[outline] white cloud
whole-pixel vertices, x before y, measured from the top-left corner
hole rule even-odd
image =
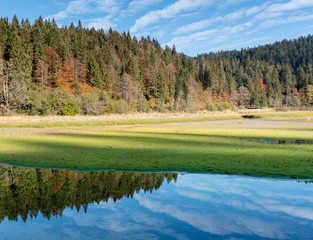
[[[129,3],[127,8],[126,9],[122,11],[120,15],[123,17],[129,16],[137,13],[147,8],[148,7],[155,5],[163,1],[164,0],[134,0]]]
[[[171,46],[175,44],[175,45],[178,49],[182,49],[189,48],[197,44],[197,45],[201,42],[205,42],[207,47],[211,45],[209,44],[216,43],[220,43],[228,40],[241,33],[254,25],[253,24],[252,22],[247,22],[245,23],[227,27],[217,27],[213,29],[208,30],[194,33],[187,36],[182,36],[173,38],[171,41],[166,44],[166,45]]]
[[[217,30],[215,29],[211,30],[210,30],[194,33],[187,36],[177,37],[174,38],[169,42],[165,45],[172,46],[172,45],[179,46],[180,48],[184,48],[188,46],[192,43],[194,44],[195,41],[201,41],[206,40],[213,36],[213,34],[217,33]]]
[[[89,11],[90,11],[89,1],[85,0],[77,0],[69,2],[69,3],[66,9],[51,16],[48,16],[47,19],[51,19],[53,18],[56,20],[60,20],[65,19],[72,15],[77,15],[86,13]]]
[[[251,33],[257,32],[263,29],[269,28],[273,27],[290,23],[294,23],[304,21],[312,20],[313,18],[313,14],[311,14],[305,11],[301,12],[295,12],[287,15],[281,12],[273,12],[271,13],[265,12],[256,16],[253,20],[256,21],[256,20],[260,20],[260,22],[258,26]]]
[[[66,4],[64,2],[56,0],[53,0],[53,3],[57,6],[63,6]]]
[[[212,22],[213,21],[207,20],[203,20],[201,21],[200,21],[193,23],[187,25],[179,28],[172,34],[177,35],[179,35],[183,33],[195,31],[200,30],[209,26]]]
[[[47,17],[46,19],[50,19],[54,18],[56,20],[62,20],[73,16],[94,12],[99,12],[106,13],[111,15],[115,14],[119,11],[119,7],[116,1],[114,0],[74,0],[69,2],[65,10],[59,12],[53,15]]]
[[[188,12],[199,9],[199,8],[208,6],[212,4],[214,0],[179,0],[174,3],[166,7],[161,10],[151,11],[147,13],[147,14],[136,20],[136,24],[132,26],[130,30],[131,32],[135,33],[149,25],[153,23],[157,23],[161,20],[174,18],[179,14],[184,12]]]
[[[280,3],[271,5],[268,9],[268,11],[276,11],[280,12],[285,11],[290,11],[299,9],[307,7],[312,7],[313,5],[313,1],[311,0],[292,0],[286,3]]]
[[[93,28],[97,29],[101,29],[108,30],[111,26],[111,28],[115,28],[117,25],[112,20],[112,16],[106,16],[108,17],[104,17],[93,19],[89,19],[85,21],[88,23],[87,26],[89,28],[95,27]]]
[[[251,22],[247,22],[245,23],[229,27],[226,27],[222,29],[221,34],[228,34],[226,35],[230,34],[232,35],[237,34],[247,29],[248,28],[253,26],[253,23]],[[232,37],[231,35],[230,37]]]
[[[225,1],[221,1],[219,5],[220,8],[225,8],[230,6],[237,5],[248,1],[250,0],[227,0]]]
[[[113,28],[118,25],[112,20],[120,10],[119,4],[117,0],[74,0],[69,2],[65,10],[59,12],[53,15],[46,18],[46,19],[50,19],[54,18],[57,21],[63,20],[74,16],[93,13],[102,13],[106,15],[102,17],[88,19],[84,19],[83,22],[87,24],[87,27],[91,28],[93,27],[97,29],[103,28],[107,30],[111,27]]]
[[[250,16],[255,14],[267,8],[270,4],[270,2],[266,2],[260,6],[258,6],[252,7],[246,10],[247,17],[248,16]]]
[[[93,1],[97,10],[105,13],[116,14],[120,9],[119,2],[116,0],[88,0],[92,3]]]
[[[247,17],[251,15],[261,11],[265,9],[267,5],[267,3],[266,3],[259,7],[245,8],[244,8],[228,14],[224,16],[219,16],[213,17],[207,20],[203,20],[193,23],[187,25],[179,28],[172,34],[177,35],[178,35],[189,32],[192,32],[203,29],[208,27],[214,23],[215,23],[236,22],[234,21],[244,18],[242,17]]]
[[[228,43],[226,43],[217,47],[207,49],[208,51],[217,52],[215,51],[220,51],[221,49],[226,50],[240,49],[246,47],[252,47],[256,46],[260,44],[260,41],[264,43],[265,44],[270,42],[271,37],[269,36],[264,36],[266,37],[258,38],[249,38],[249,40],[245,40],[243,46],[243,42],[242,39],[236,40],[237,41],[232,41]],[[199,46],[203,48],[207,47],[208,46],[204,44],[202,45]],[[250,35],[250,32],[246,33],[244,34],[246,35]]]
[[[301,9],[304,9],[308,7],[313,7],[313,1],[311,0],[292,0],[286,3],[270,4],[260,13],[258,14],[254,17],[254,20],[259,20],[263,21],[267,19],[275,19],[275,18],[284,16],[284,17],[288,18],[290,16],[285,16],[286,12],[293,11]]]

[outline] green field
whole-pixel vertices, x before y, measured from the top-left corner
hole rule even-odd
[[[87,123],[77,125],[77,127],[62,127],[28,128],[0,127],[0,162],[9,164],[26,166],[88,170],[110,169],[132,171],[166,171],[189,172],[203,172],[237,174],[274,177],[313,178],[313,144],[294,145],[276,144],[264,144],[264,139],[290,139],[313,140],[313,126],[311,122],[284,121],[264,118],[260,119],[238,119],[207,121],[203,119],[197,119],[167,123],[151,119],[143,124],[132,124],[124,122],[125,125],[83,126]]]

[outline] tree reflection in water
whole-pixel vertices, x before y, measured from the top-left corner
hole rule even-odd
[[[132,198],[135,192],[142,190],[151,192],[160,188],[165,180],[169,182],[173,180],[176,182],[177,178],[177,173],[143,173],[107,171],[103,172],[81,172],[66,170],[41,169],[14,167],[6,165],[0,166],[0,223],[7,217],[11,221],[17,221],[19,216],[26,222],[28,217],[32,218],[37,217],[40,211],[44,217],[48,219],[52,216],[62,216],[64,209],[68,207],[76,208],[78,212],[82,208],[86,213],[88,204],[95,203],[106,202],[111,198],[115,202],[123,197]]]

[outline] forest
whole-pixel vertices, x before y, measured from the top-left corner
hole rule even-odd
[[[203,110],[213,111],[222,110],[233,110],[241,108],[286,107],[308,106],[313,104],[313,39],[311,35],[293,40],[288,40],[238,51],[225,51],[200,55],[192,57],[177,52],[175,46],[162,48],[158,41],[147,36],[140,39],[131,36],[129,32],[119,33],[111,29],[107,32],[100,30],[83,28],[80,21],[75,25],[59,27],[54,20],[45,20],[40,16],[33,24],[27,19],[20,20],[15,16],[11,21],[7,18],[0,18],[0,115],[20,114],[35,115],[73,115],[77,114],[98,115],[109,113],[145,112],[153,111],[162,112],[195,112]]]

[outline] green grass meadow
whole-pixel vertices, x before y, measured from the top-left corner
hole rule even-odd
[[[173,123],[150,120],[150,122],[129,123],[99,126],[95,125],[61,126],[53,127],[45,126],[30,128],[20,126],[0,127],[0,162],[10,164],[22,166],[72,169],[83,170],[104,170],[139,171],[163,171],[238,174],[257,176],[297,178],[313,178],[313,144],[294,145],[264,144],[264,139],[292,139],[313,140],[313,123],[267,119],[236,119],[207,121],[203,119],[190,121],[180,121]]]

